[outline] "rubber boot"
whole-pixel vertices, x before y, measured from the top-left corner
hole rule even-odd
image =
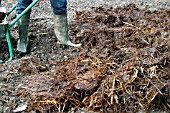
[[[27,47],[29,42],[28,35],[28,29],[30,17],[30,14],[26,14],[24,15],[19,19],[18,24],[19,39],[17,43],[17,50],[22,53],[26,53],[27,51]]]
[[[70,40],[68,34],[68,25],[67,18],[67,14],[63,15],[55,15],[54,13],[53,18],[54,24],[54,28],[55,34],[60,44],[63,44],[75,47],[79,47],[83,44],[73,44]]]

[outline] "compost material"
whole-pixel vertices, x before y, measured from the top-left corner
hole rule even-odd
[[[97,7],[90,10],[77,11],[74,16],[74,20],[69,27],[69,35],[73,42],[82,43],[82,48],[75,48],[56,45],[56,38],[52,37],[53,32],[51,27],[48,23],[48,19],[34,19],[33,18],[29,38],[33,37],[31,43],[38,40],[37,43],[30,46],[31,58],[22,59],[18,64],[14,66],[18,74],[31,76],[24,83],[19,85],[16,89],[15,93],[24,104],[27,104],[27,112],[32,110],[54,112],[62,112],[75,111],[80,108],[84,108],[88,111],[115,113],[137,112],[141,109],[146,112],[152,109],[161,109],[168,112],[170,111],[170,40],[170,9],[163,9],[152,11],[145,9],[139,9],[133,3],[122,7],[112,8]],[[49,41],[45,49],[50,51],[42,51],[44,47],[45,42],[41,42],[43,37],[51,37]],[[42,30],[34,32],[37,26],[41,26]],[[63,57],[52,56],[55,54],[62,54]],[[35,34],[39,31],[38,36]],[[41,43],[42,45],[38,46]]]

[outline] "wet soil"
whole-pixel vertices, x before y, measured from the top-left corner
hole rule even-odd
[[[72,113],[87,112],[121,113],[132,112],[169,112],[170,108],[170,84],[169,78],[170,74],[170,10],[168,4],[163,1],[164,5],[155,5],[157,2],[153,5],[146,5],[150,2],[136,2],[136,4],[123,5],[123,0],[121,5],[118,1],[114,3],[108,0],[107,2],[103,3],[103,1],[97,2],[92,0],[90,6],[86,4],[90,2],[81,0],[79,1],[70,1],[68,5],[69,31],[70,40],[75,43],[82,43],[82,47],[78,48],[70,47],[63,45],[57,44],[57,39],[54,34],[52,16],[51,10],[49,2],[40,2],[33,8],[30,23],[29,37],[30,41],[27,54],[19,55],[16,49],[17,39],[18,35],[17,30],[17,26],[11,27],[11,33],[14,55],[14,59],[10,62],[0,64],[0,111],[4,113],[9,113],[11,112],[20,106],[27,105],[27,109],[23,111],[23,113],[48,112],[68,112]],[[6,41],[3,37],[0,41],[0,46],[1,50],[0,57],[2,59],[8,58],[7,45]],[[14,2],[9,2],[6,7],[10,7]],[[11,18],[15,18],[15,14],[11,14],[9,22]],[[140,9],[144,7],[147,9]],[[139,6],[139,4],[145,4]]]

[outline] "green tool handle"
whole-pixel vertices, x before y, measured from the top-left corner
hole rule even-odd
[[[5,14],[8,15],[16,8],[17,3]]]
[[[18,15],[18,17],[11,22],[8,26],[8,28],[12,27],[21,17],[35,5],[38,1],[39,0],[34,0],[22,13]],[[6,13],[9,14],[16,8],[16,4],[12,7],[14,8],[10,8],[12,9],[8,12]]]
[[[13,56],[13,52],[10,38],[10,29],[21,17],[35,5],[38,1],[39,0],[34,0],[22,13],[18,15],[16,19],[13,20],[13,21],[8,24],[6,32],[6,37],[8,44],[9,53],[10,57],[7,61],[7,62],[12,60]],[[7,12],[7,16],[8,15],[15,9],[17,4],[16,4]],[[0,60],[0,63],[4,61]]]

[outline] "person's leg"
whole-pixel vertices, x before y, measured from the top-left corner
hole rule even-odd
[[[59,43],[67,45],[76,47],[80,47],[82,45],[80,44],[73,44],[70,40],[68,34],[68,28],[67,13],[67,0],[50,0],[52,8],[54,15],[53,13],[54,28],[55,34],[57,38],[59,41]]]
[[[21,14],[23,10],[24,11],[32,2],[32,0],[18,0],[17,3],[16,8],[16,12],[17,14]],[[30,14],[31,10],[30,10],[26,13],[29,14]]]
[[[27,52],[27,47],[29,42],[28,35],[28,29],[30,16],[31,10],[28,11],[28,12],[19,19],[18,24],[19,39],[17,45],[17,49],[18,51],[23,53]],[[16,7],[16,11],[17,15],[21,14],[23,10],[24,11],[32,2],[32,0],[18,0],[17,6]]]
[[[60,15],[68,13],[67,12],[67,0],[50,0],[53,12],[55,15]]]

